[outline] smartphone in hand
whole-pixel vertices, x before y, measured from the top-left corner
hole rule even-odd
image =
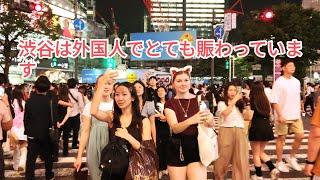
[[[199,107],[200,111],[204,111],[208,109],[207,106],[204,101],[201,101]]]
[[[119,75],[115,78],[117,82],[123,82],[127,81],[127,74],[125,70],[121,70],[117,69],[119,70],[114,70],[117,71],[118,74]]]
[[[156,109],[154,109],[155,113],[160,114],[162,114]]]

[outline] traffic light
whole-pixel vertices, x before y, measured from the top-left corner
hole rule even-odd
[[[37,12],[41,12],[43,9],[42,5],[38,2],[33,4],[32,5],[32,10],[36,11]]]
[[[102,67],[108,69],[115,69],[116,67],[116,62],[114,58],[104,58],[103,60]]]
[[[42,12],[43,10],[43,5],[39,2],[32,2],[28,0],[24,0],[19,3],[16,2],[11,5],[11,8],[14,10],[16,10],[28,13],[32,13],[33,11],[38,12]]]
[[[268,10],[263,10],[260,14],[260,20],[264,22],[268,22],[272,21],[275,15],[273,10],[267,9]]]
[[[225,63],[225,69],[229,69],[230,68],[230,64],[229,60],[226,60]]]
[[[51,67],[57,67],[58,63],[57,58],[55,56],[53,59],[52,57]]]

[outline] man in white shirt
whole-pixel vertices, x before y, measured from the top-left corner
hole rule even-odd
[[[275,117],[276,121],[275,126],[275,132],[278,136],[277,137],[276,145],[277,161],[276,165],[278,169],[282,172],[289,172],[289,168],[287,166],[282,160],[283,151],[283,147],[285,144],[285,138],[287,134],[295,134],[295,140],[292,146],[290,157],[287,157],[286,160],[290,167],[297,171],[301,171],[302,169],[297,162],[295,156],[301,144],[304,134],[303,123],[301,117],[301,111],[300,94],[301,92],[300,81],[293,76],[295,70],[295,66],[293,61],[287,60],[283,60],[282,64],[283,75],[276,80],[272,89],[272,93],[271,102],[273,106],[275,113]]]
[[[69,98],[73,106],[72,109],[69,120],[67,122],[71,123],[70,124],[70,129],[72,129],[73,133],[72,149],[77,149],[78,147],[78,135],[80,127],[80,114],[82,113],[84,106],[84,100],[82,95],[78,90],[76,87],[78,82],[77,81],[76,79],[72,78],[70,79],[69,79],[67,83],[69,90]],[[68,154],[66,150],[64,148],[64,155],[66,155]]]

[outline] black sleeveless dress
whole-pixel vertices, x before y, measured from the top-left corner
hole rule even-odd
[[[261,114],[256,110],[252,107],[252,110],[254,110],[254,112],[250,129],[249,130],[249,141],[269,141],[274,139],[274,134],[273,132],[271,123],[269,119],[269,116],[265,116]]]

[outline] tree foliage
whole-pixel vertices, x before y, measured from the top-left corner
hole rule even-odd
[[[303,42],[303,57],[295,59],[296,68],[296,76],[301,79],[301,78],[305,77],[307,68],[316,61],[319,60],[320,54],[316,51],[320,49],[320,13],[314,10],[310,9],[303,9],[302,7],[295,4],[286,3],[278,5],[271,7],[275,15],[271,22],[264,22],[259,19],[259,11],[253,12],[245,19],[244,26],[242,33],[243,37],[242,41],[246,43],[253,40],[268,40],[272,39],[276,42],[281,41],[285,42],[293,39],[297,39]],[[264,66],[272,66],[273,65],[271,57],[266,57],[263,61]],[[257,58],[254,58],[256,64],[256,61],[262,61]],[[284,56],[280,58],[288,58]],[[270,70],[270,67],[266,68]]]
[[[0,46],[3,46],[3,50],[1,53],[4,57],[4,67],[1,63],[1,67],[7,76],[9,72],[9,68],[11,64],[13,59],[17,56],[17,51],[15,50],[17,46],[17,41],[18,39],[27,35],[31,33],[37,33],[47,35],[52,39],[58,39],[61,29],[59,24],[55,22],[57,17],[53,15],[51,9],[47,6],[43,4],[43,9],[46,9],[46,11],[39,14],[39,18],[32,17],[32,14],[24,12],[14,9],[11,5],[8,0],[0,1],[0,3],[5,6],[5,10],[0,13]]]

